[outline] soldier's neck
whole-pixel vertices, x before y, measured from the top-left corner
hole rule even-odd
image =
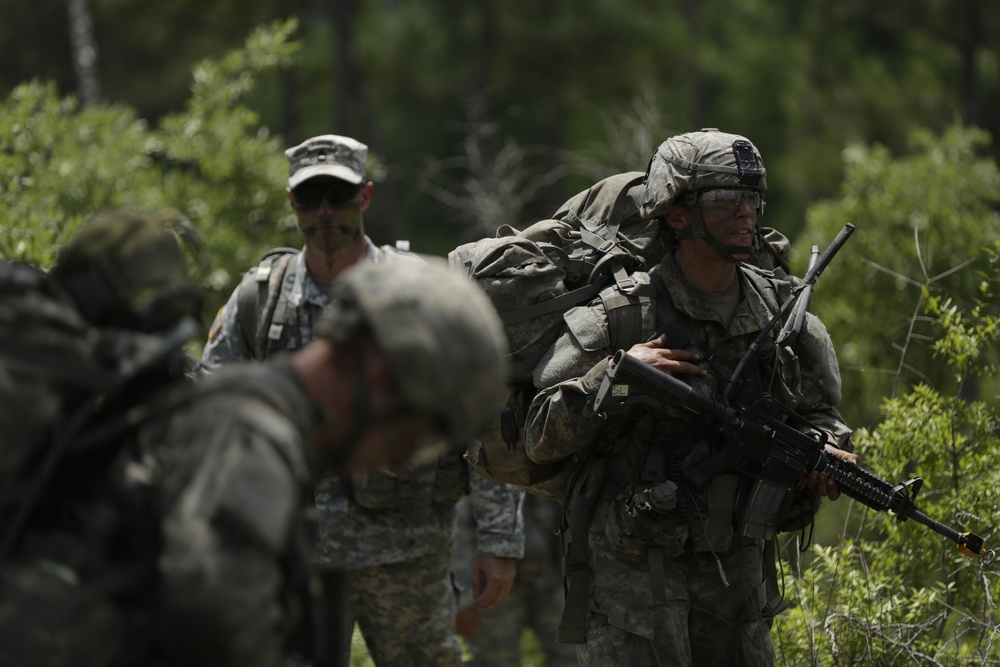
[[[718,257],[715,253],[693,252],[683,246],[678,248],[674,255],[678,268],[690,284],[696,289],[702,292],[709,293],[723,292],[732,287],[736,279],[737,273],[736,264],[728,262]]]
[[[307,269],[314,280],[318,282],[329,282],[334,280],[345,270],[363,259],[367,249],[367,239],[362,235],[359,240],[348,246],[333,250],[323,250],[310,245],[306,246],[305,260]]]

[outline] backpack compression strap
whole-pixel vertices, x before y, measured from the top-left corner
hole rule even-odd
[[[291,248],[275,248],[264,255],[253,274],[247,273],[240,284],[237,299],[237,316],[244,341],[256,360],[263,360],[267,354],[267,342],[273,318],[282,290],[283,279],[289,264],[299,251]],[[261,299],[266,296],[266,300],[261,306]]]

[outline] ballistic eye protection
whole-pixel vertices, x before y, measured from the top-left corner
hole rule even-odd
[[[296,208],[303,210],[314,210],[320,207],[323,200],[333,209],[341,208],[352,201],[360,192],[361,186],[337,179],[311,179],[293,188],[292,193]]]

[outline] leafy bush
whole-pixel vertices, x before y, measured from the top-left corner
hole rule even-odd
[[[988,556],[973,561],[956,551],[954,543],[921,525],[874,512],[845,498],[860,520],[845,520],[840,545],[816,546],[783,577],[792,608],[777,621],[775,637],[781,661],[796,665],[914,665],[993,664],[1000,660],[996,601],[1000,593],[997,564],[990,564]],[[986,538],[988,548],[996,538],[996,509],[1000,504],[1000,468],[996,464],[1000,420],[995,401],[967,400],[920,383],[903,395],[882,402],[883,421],[875,428],[856,431],[856,443],[864,465],[886,480],[921,477],[925,484],[916,501],[920,511],[962,532],[973,531]],[[956,386],[964,386],[969,377],[985,380],[997,377],[997,366],[989,360],[997,344],[1000,319],[996,316],[993,289],[1000,279],[999,244],[983,253],[989,272],[980,275],[976,294],[967,308],[958,308],[952,300],[924,289],[926,315],[934,324],[938,336],[932,347],[936,361],[951,372]]]
[[[221,305],[244,271],[272,246],[300,242],[284,193],[287,164],[282,154],[282,142],[260,126],[257,114],[239,103],[263,72],[289,64],[298,46],[289,39],[297,24],[292,20],[256,30],[241,48],[216,61],[204,61],[195,69],[192,96],[182,112],[164,118],[158,127],[151,127],[130,108],[118,105],[80,106],[74,97],[59,98],[54,85],[34,81],[18,86],[0,105],[0,258],[50,268],[60,248],[89,216],[106,209],[125,208],[148,213],[171,209],[190,222],[213,257],[213,270],[202,278],[211,315]]]

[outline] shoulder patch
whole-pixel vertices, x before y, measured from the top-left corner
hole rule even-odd
[[[222,326],[222,314],[224,306],[218,310],[208,333],[208,340],[212,341],[221,330]]]

